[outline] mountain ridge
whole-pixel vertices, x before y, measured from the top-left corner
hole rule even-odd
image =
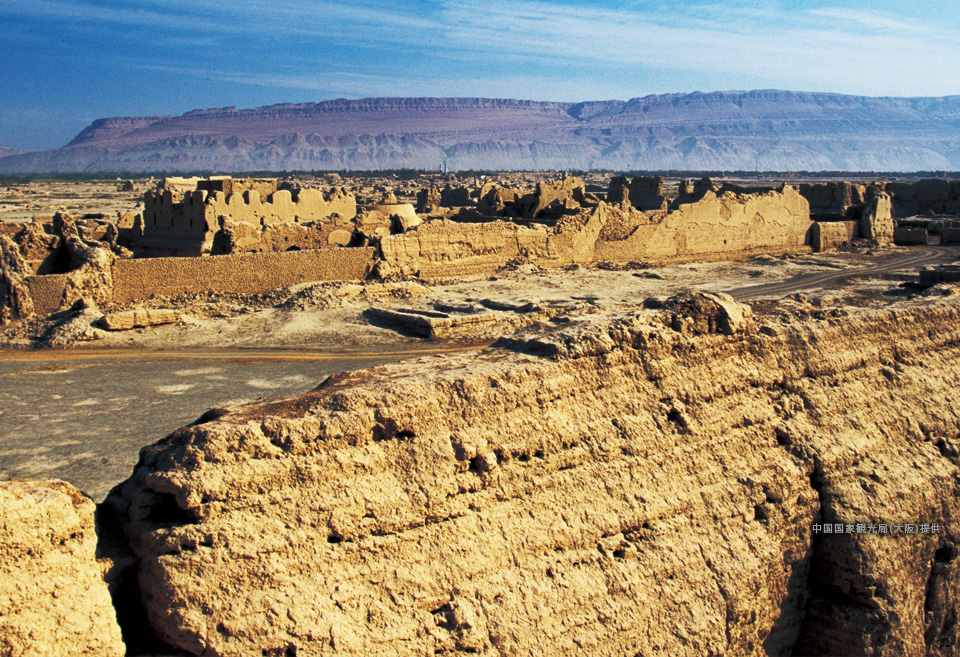
[[[901,98],[768,90],[654,94],[627,100],[556,102],[512,99],[405,97],[326,100],[316,103],[283,103],[248,109],[228,107],[193,110],[180,115],[98,118],[63,148],[0,156],[0,173],[62,173],[153,172],[419,168],[484,169],[813,170],[899,171],[960,169],[960,96]]]

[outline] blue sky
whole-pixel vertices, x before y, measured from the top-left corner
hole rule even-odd
[[[621,1],[581,2],[550,0],[387,0],[379,2],[339,2],[292,0],[0,0],[0,146],[31,149],[60,147],[94,119],[108,116],[178,114],[193,109],[233,105],[244,108],[276,103],[376,96],[471,96],[569,101],[630,98],[656,93],[770,88],[880,96],[936,96],[960,94],[960,13],[954,0],[844,0],[800,2]]]

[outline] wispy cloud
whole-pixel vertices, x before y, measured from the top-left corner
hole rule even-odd
[[[846,86],[853,94],[897,86],[902,94],[914,82],[918,88],[928,81],[949,82],[954,92],[959,90],[951,71],[960,66],[957,31],[943,25],[929,25],[840,8],[803,12],[760,10],[706,5],[680,15],[653,13],[637,10],[617,10],[563,6],[537,0],[444,0],[443,16],[448,40],[460,44],[464,52],[520,61],[547,60],[579,66],[588,63],[610,67],[639,68],[737,75],[752,84],[765,80],[787,88],[817,86],[839,90]]]
[[[110,25],[120,25],[175,29],[179,29],[183,27],[182,17],[168,12],[156,11],[138,8],[134,2],[123,8],[107,7],[96,3],[71,1],[55,2],[48,0],[36,0],[29,2],[0,2],[0,15],[24,18],[45,19],[71,23]]]
[[[262,0],[243,0],[233,3],[226,12],[222,2],[211,0],[134,0],[119,8],[88,0],[33,0],[29,2],[10,2],[5,0],[0,3],[0,16],[52,20],[77,27],[93,25],[103,30],[109,26],[133,27],[154,30],[169,30],[182,35],[197,34],[243,34],[257,42],[265,36],[289,38],[300,36],[324,37],[337,36],[344,44],[363,39],[409,42],[415,35],[440,28],[440,23],[413,15],[399,7],[392,10],[383,6],[322,1],[280,3]]]
[[[917,20],[860,10],[841,7],[811,10],[807,13],[811,16],[825,18],[858,30],[862,29],[889,34],[901,35],[906,34],[922,34],[930,31],[930,27]]]
[[[356,98],[376,96],[460,96],[503,97],[504,89],[525,90],[512,96],[519,99],[566,101],[581,101],[585,92],[591,98],[614,98],[620,88],[618,81],[599,79],[573,91],[565,80],[550,77],[532,76],[485,77],[465,79],[461,77],[437,77],[426,79],[417,76],[360,74],[346,71],[326,71],[313,75],[301,75],[249,72],[241,70],[208,69],[185,66],[173,66],[158,64],[136,64],[136,69],[259,87],[271,87],[318,93],[317,99],[337,97]]]
[[[673,12],[651,3],[627,3],[617,8],[560,4],[543,0],[433,0],[429,2],[363,2],[237,0],[224,12],[221,0],[132,0],[120,6],[96,0],[0,0],[0,16],[52,20],[75,26],[141,28],[156,36],[159,45],[179,40],[185,44],[242,52],[242,41],[223,42],[232,35],[244,37],[247,44],[273,45],[277,51],[294,48],[297,40],[327,48],[360,49],[407,49],[457,61],[512,61],[517,65],[555,63],[576,71],[586,64],[739,74],[747,78],[778,71],[788,87],[792,78],[807,82],[853,70],[861,71],[867,61],[886,76],[922,71],[937,62],[943,71],[960,62],[956,27],[843,6],[797,11],[773,1],[760,7],[751,2],[680,4]]]
[[[960,93],[960,82],[953,72],[960,68],[958,22],[896,15],[842,5],[801,10],[784,1],[648,0],[585,6],[541,0],[365,0],[345,3],[328,0],[234,0],[227,12],[220,0],[129,0],[122,4],[100,0],[0,0],[0,19],[22,22],[22,38],[49,34],[51,20],[68,29],[105,34],[103,38],[150,44],[143,54],[111,54],[124,66],[248,86],[294,89],[323,95],[506,95],[542,99],[549,92],[558,100],[587,99],[598,93],[623,98],[654,91],[684,91],[694,84],[700,89],[772,87],[884,95]]]

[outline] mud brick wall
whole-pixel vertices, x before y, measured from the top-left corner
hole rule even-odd
[[[30,291],[36,313],[41,316],[46,316],[59,310],[64,294],[68,277],[66,273],[53,275],[31,276],[26,278],[26,282]]]
[[[597,240],[593,260],[618,262],[636,260],[662,264],[681,262],[737,259],[760,253],[776,254],[810,252],[812,223],[808,203],[795,189],[788,187],[781,192],[740,196],[730,193],[719,195],[709,192],[698,202],[681,205],[657,223],[640,226],[624,240]]]
[[[363,280],[375,255],[374,248],[350,248],[333,250],[230,255],[194,258],[162,258],[117,260],[113,268],[114,291],[113,300],[119,304],[160,295],[172,295],[209,291],[253,294],[286,287],[304,282],[334,280]]]
[[[813,225],[812,234],[812,244],[815,251],[822,251],[835,248],[856,238],[859,234],[859,221],[842,221],[840,222],[818,222]]]

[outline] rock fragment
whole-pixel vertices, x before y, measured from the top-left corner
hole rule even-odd
[[[668,298],[663,306],[670,312],[670,324],[677,332],[698,334],[709,333],[721,333],[732,335],[753,329],[753,312],[749,306],[738,302],[727,293],[686,293]]]
[[[181,319],[181,314],[177,311],[170,309],[138,309],[136,310],[114,312],[104,315],[101,320],[103,325],[107,330],[118,331],[155,326],[174,323]]]

